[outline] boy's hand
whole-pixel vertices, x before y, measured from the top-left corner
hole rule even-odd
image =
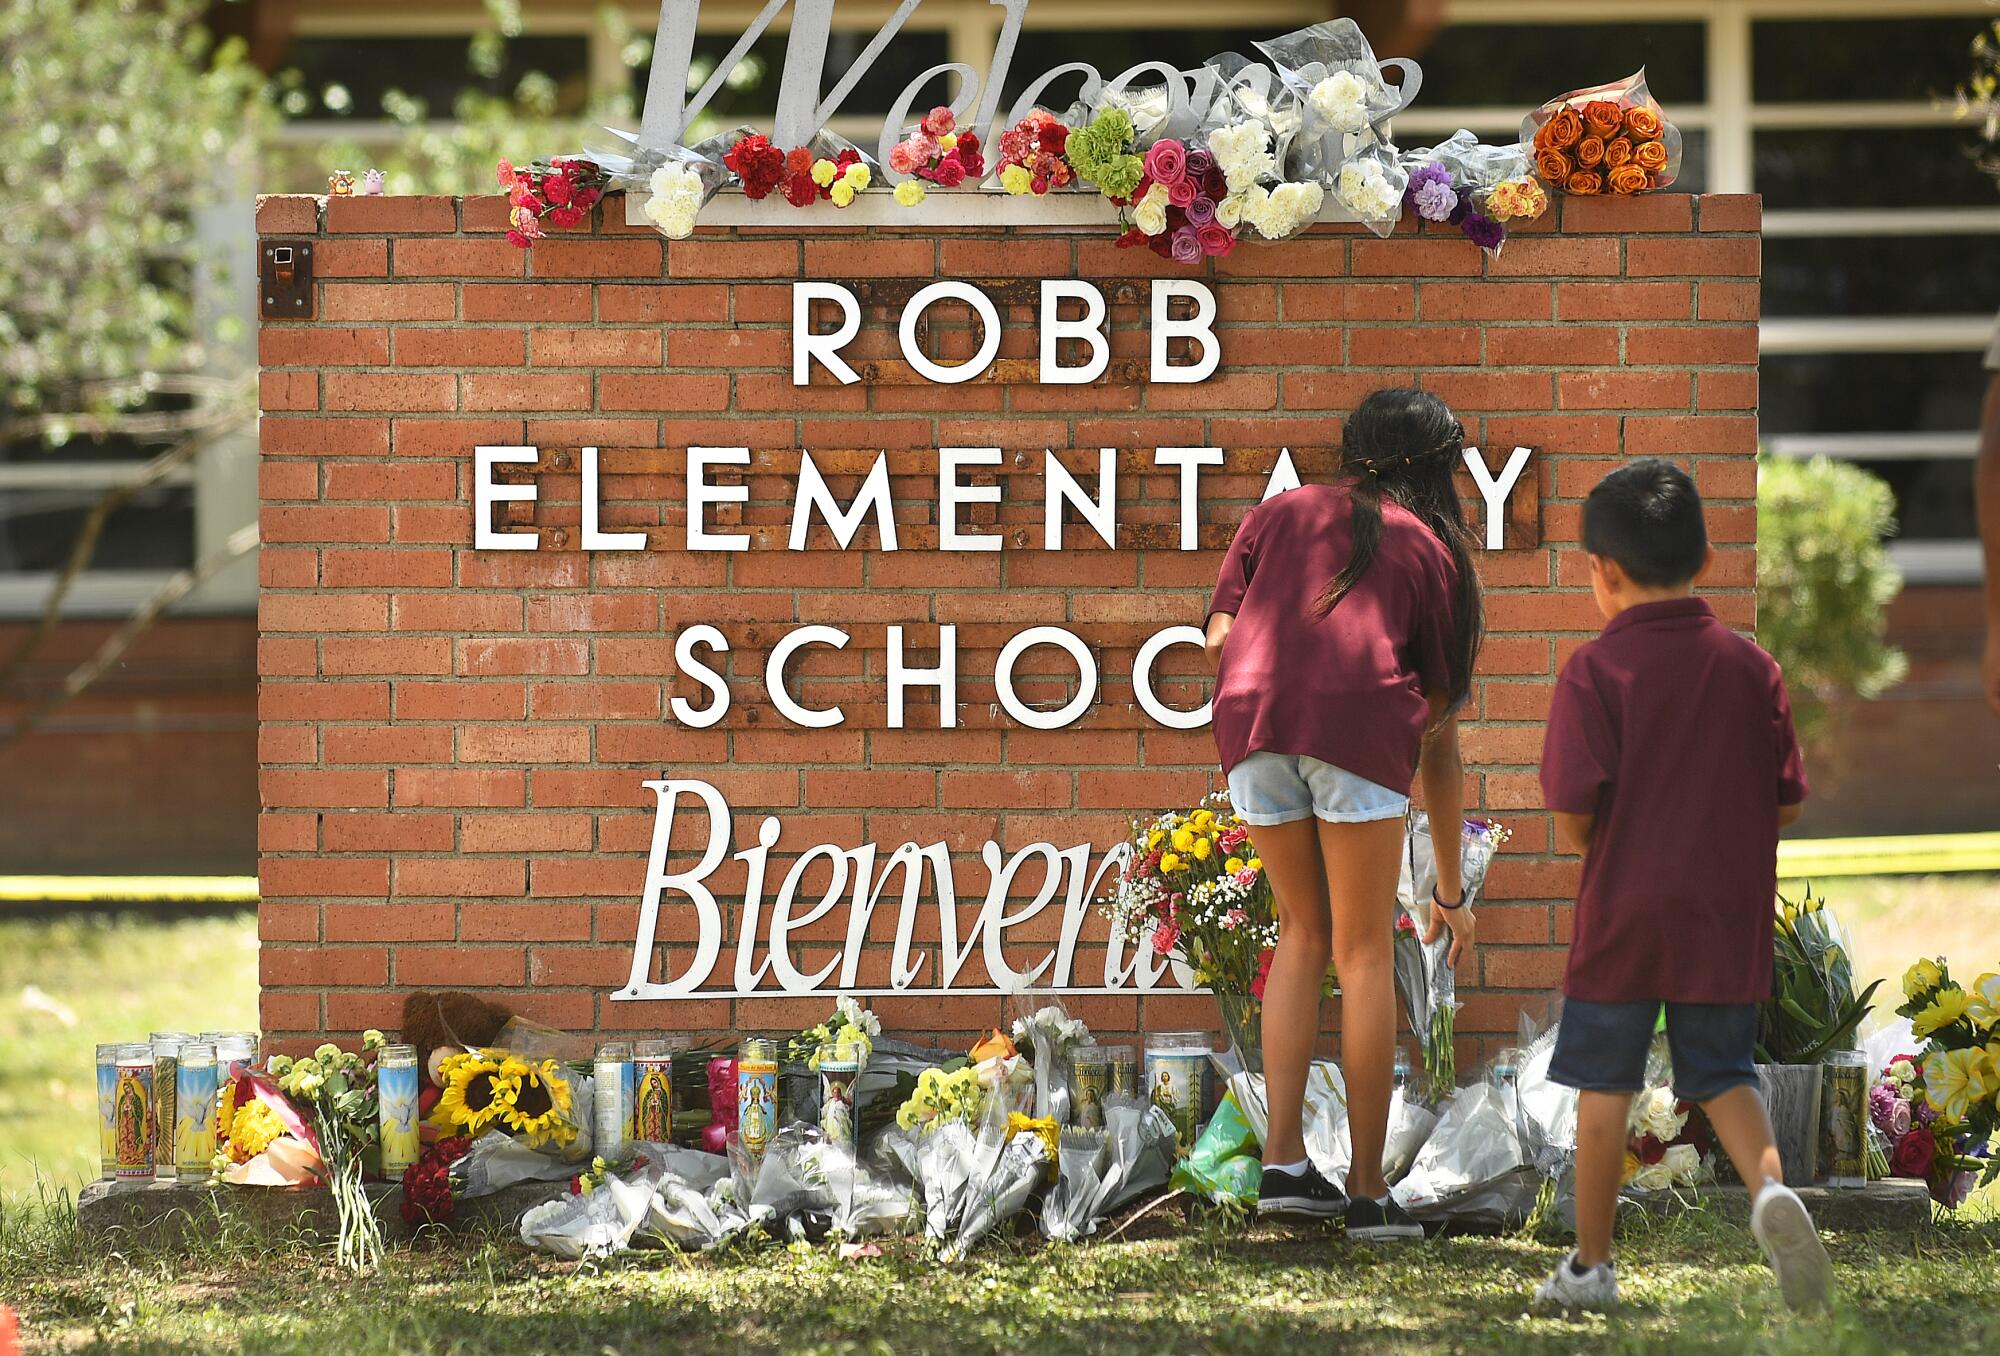
[[[1476,921],[1470,906],[1452,910],[1443,909],[1433,902],[1430,911],[1430,920],[1422,940],[1426,946],[1436,941],[1447,926],[1450,930],[1452,940],[1446,959],[1449,966],[1456,971],[1462,958],[1475,943]]]

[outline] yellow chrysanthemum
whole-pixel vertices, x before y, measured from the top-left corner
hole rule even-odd
[[[1909,967],[1903,978],[1902,984],[1905,997],[1912,1001],[1936,988],[1942,982],[1943,972],[1940,966],[1928,959],[1920,959]]]
[[[575,1138],[577,1130],[567,1117],[573,1103],[570,1088],[556,1061],[551,1059],[533,1065],[510,1059],[502,1068],[503,1077],[510,1075],[512,1096],[502,1104],[501,1120],[507,1130],[524,1137],[530,1145],[538,1147],[545,1144],[566,1145]]]
[[[1185,868],[1185,861],[1178,853],[1168,852],[1161,858],[1160,867],[1161,871],[1168,874],[1175,873]]]
[[[1155,829],[1148,835],[1147,846],[1148,851],[1159,849],[1165,836],[1161,830]]]
[[[232,1160],[238,1163],[246,1162],[265,1150],[273,1142],[287,1133],[283,1120],[271,1106],[260,1100],[253,1099],[244,1103],[237,1108],[230,1122],[228,1152]]]
[[[464,1053],[445,1060],[442,1070],[446,1083],[431,1118],[442,1128],[475,1137],[493,1125],[502,1116],[508,1095],[512,1090],[503,1076],[500,1062],[485,1054]]]
[[[1181,828],[1174,831],[1171,839],[1172,845],[1175,851],[1184,855],[1192,851],[1195,839],[1195,835],[1191,829]]]
[[[1192,827],[1198,830],[1205,830],[1214,823],[1214,813],[1205,807],[1196,811],[1191,818],[1190,823]]]
[[[1974,1103],[1984,1100],[1992,1074],[1991,1057],[1984,1048],[1934,1051],[1923,1062],[1925,1093],[1929,1105],[1951,1121],[1962,1121]]]
[[[1214,850],[1214,845],[1211,839],[1204,837],[1196,840],[1192,849],[1193,855],[1197,860],[1205,861],[1210,858]]]
[[[1257,871],[1261,871],[1263,867],[1261,857],[1252,856],[1246,864],[1251,870]]]
[[[1967,1012],[1968,1000],[1965,991],[1955,986],[1939,990],[1930,1005],[1919,1012],[1912,1019],[1912,1032],[1919,1039],[1924,1039],[1958,1021]]]
[[[1032,192],[1032,174],[1021,164],[1008,164],[1000,173],[1000,183],[1008,194],[1018,196]]]
[[[824,188],[832,184],[839,171],[839,167],[831,159],[821,158],[814,161],[809,174],[816,185]]]
[[[1224,868],[1227,873],[1233,875],[1244,868],[1245,862],[1239,857],[1231,856],[1225,860]]]
[[[925,200],[926,192],[921,182],[915,179],[907,179],[896,185],[894,192],[894,199],[900,205],[907,208],[916,206]],[[1153,836],[1158,837],[1157,833]]]

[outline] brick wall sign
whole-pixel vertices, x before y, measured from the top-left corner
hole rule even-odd
[[[1662,196],[1566,202],[1490,261],[1460,238],[1405,230],[1385,241],[1339,223],[1190,270],[1114,245],[1106,227],[852,226],[778,206],[763,225],[709,225],[674,243],[610,209],[523,252],[506,243],[503,199],[268,197],[258,207],[263,236],[313,245],[315,318],[263,324],[261,698],[263,1019],[280,1040],[394,1022],[403,989],[466,986],[576,1031],[782,1030],[822,1016],[833,990],[868,993],[890,1028],[958,1033],[995,1021],[1016,986],[1067,988],[1075,1011],[1106,1032],[1214,1023],[1214,1003],[1144,949],[1120,946],[1098,912],[1130,821],[1219,786],[1196,631],[1234,523],[1264,495],[1329,473],[1344,412],[1377,386],[1417,383],[1452,401],[1475,444],[1462,485],[1481,535],[1491,628],[1466,737],[1468,802],[1515,829],[1490,888],[1460,1029],[1469,1046],[1504,1036],[1559,975],[1576,863],[1555,856],[1533,773],[1553,674],[1598,624],[1576,540],[1581,495],[1623,457],[1664,453],[1694,468],[1721,552],[1713,599],[1733,624],[1752,621],[1758,213],[1754,198]]]

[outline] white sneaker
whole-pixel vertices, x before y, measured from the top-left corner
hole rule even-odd
[[[1539,1307],[1568,1310],[1604,1311],[1616,1307],[1619,1301],[1615,1267],[1608,1261],[1578,1273],[1573,1266],[1577,1256],[1573,1251],[1537,1289],[1533,1302]]]
[[[1777,1278],[1786,1304],[1793,1309],[1821,1308],[1828,1304],[1833,1286],[1830,1262],[1803,1201],[1789,1188],[1768,1178],[1753,1202],[1750,1222],[1752,1232]]]

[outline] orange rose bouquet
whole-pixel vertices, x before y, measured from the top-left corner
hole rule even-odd
[[[1581,196],[1609,194],[1623,196],[1667,187],[1675,181],[1682,157],[1682,135],[1665,117],[1649,91],[1643,70],[1621,81],[1572,92],[1547,102],[1522,120],[1521,146],[1533,163],[1537,175],[1551,190]]]

